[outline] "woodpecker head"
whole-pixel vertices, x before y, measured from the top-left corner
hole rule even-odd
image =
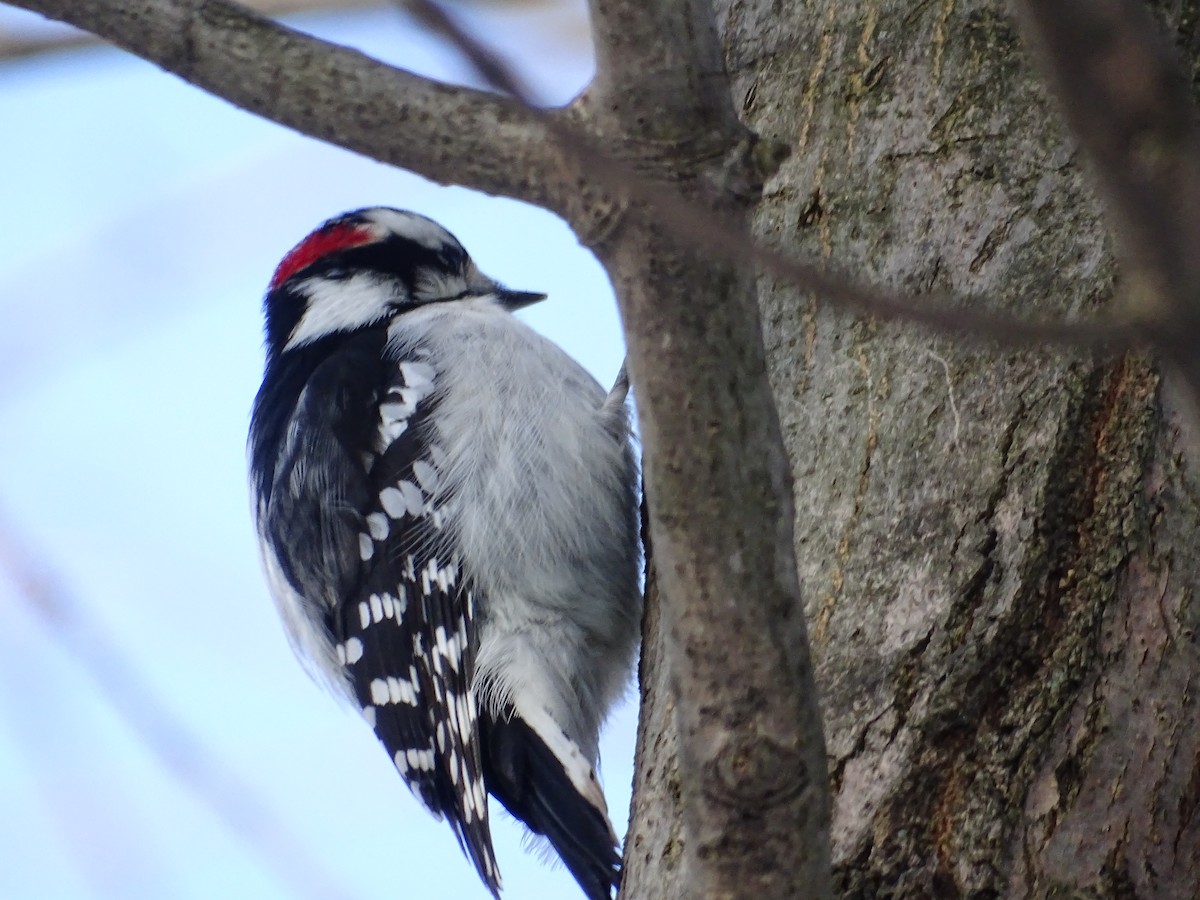
[[[544,294],[509,290],[480,272],[458,240],[443,227],[422,215],[379,206],[345,213],[322,224],[284,257],[272,277],[265,300],[268,351],[273,355],[336,333],[347,333],[381,323],[395,315],[425,304],[488,297],[510,312],[545,298]]]

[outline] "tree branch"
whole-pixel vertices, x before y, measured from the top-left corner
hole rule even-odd
[[[76,31],[67,31],[43,37],[29,37],[11,34],[6,32],[0,33],[0,61],[5,62],[20,60],[41,54],[85,48],[101,44],[98,38],[86,32]]]
[[[584,169],[617,199],[616,225],[593,246],[615,284],[626,332],[629,366],[638,400],[655,574],[661,593],[658,630],[645,632],[646,644],[661,643],[674,703],[658,707],[670,719],[653,725],[676,732],[683,831],[680,886],[683,896],[768,899],[830,897],[830,808],[824,739],[795,561],[790,470],[767,375],[754,278],[743,257],[700,252],[688,233],[664,225],[663,210],[684,202],[698,221],[717,224],[741,248],[749,243],[747,217],[762,184],[750,154],[754,139],[737,120],[716,43],[711,5],[693,0],[592,0],[598,71],[579,110],[623,157],[635,159],[643,174],[597,154]],[[634,897],[654,897],[661,885],[641,883],[622,887]],[[659,187],[675,181],[689,202]],[[585,142],[571,142],[579,160],[589,154]]]
[[[679,152],[685,145],[692,154],[706,152],[704,137],[711,138],[721,129],[739,128],[727,91],[723,59],[709,0],[592,0],[589,4],[598,70],[591,91],[605,100],[592,108],[598,120],[620,123],[635,155]],[[658,109],[672,109],[672,116],[654,115]]]
[[[42,35],[19,35],[6,31],[0,31],[0,61],[12,61],[46,53],[73,50],[102,44],[100,39],[88,32],[67,32]],[[305,12],[376,7],[383,5],[383,0],[247,0],[245,6],[271,18]]]
[[[1194,398],[1200,398],[1200,362],[1195,351],[1200,339],[1200,131],[1186,82],[1146,5],[1132,0],[1021,0],[1022,19],[1043,62],[1067,120],[1092,162],[1102,195],[1107,201],[1126,268],[1128,314],[1141,323],[1152,342],[1184,372]]]
[[[543,205],[557,205],[551,190],[562,181],[558,149],[546,138],[540,117],[521,103],[481,91],[440,84],[279,25],[226,0],[13,0],[14,5],[81,27],[246,110],[303,133],[417,173],[440,183],[450,183]]]
[[[548,135],[557,142],[570,171],[587,173],[588,182],[638,206],[639,215],[716,258],[740,265],[754,263],[764,272],[813,295],[815,299],[851,313],[884,321],[915,324],[952,337],[1026,347],[1048,343],[1113,352],[1149,344],[1148,326],[1136,321],[1032,320],[992,309],[997,305],[988,298],[933,294],[913,296],[857,281],[825,267],[771,249],[674,188],[650,180],[627,161],[602,150],[594,137],[579,126],[603,118],[600,87],[594,87],[563,115],[534,108],[534,98],[513,69],[429,0],[399,0],[401,5],[460,52],[484,82],[499,92],[510,94],[541,116]],[[582,221],[580,210],[556,209],[578,229]],[[646,153],[646,162],[653,161],[653,153]],[[621,123],[609,123],[610,127],[622,129]]]

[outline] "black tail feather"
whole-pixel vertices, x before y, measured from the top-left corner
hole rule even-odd
[[[562,764],[529,726],[516,716],[496,719],[485,713],[481,718],[484,751],[483,768],[488,789],[510,812],[536,833],[546,837],[590,900],[608,900],[621,878],[621,859],[606,816],[576,790]]]

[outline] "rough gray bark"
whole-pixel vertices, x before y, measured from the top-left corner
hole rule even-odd
[[[631,373],[636,388],[655,571],[662,599],[652,618],[670,686],[669,712],[675,725],[683,840],[677,885],[685,897],[828,898],[828,803],[824,748],[792,547],[792,512],[787,462],[766,376],[754,282],[749,272],[696,250],[643,216],[638,198],[628,198],[616,230],[592,245],[614,282],[625,324]],[[720,53],[705,2],[596,0],[592,10],[600,53],[600,70],[586,96],[586,119],[641,172],[658,182],[670,182],[736,226],[759,193],[748,137],[738,124],[721,71]],[[626,879],[626,897],[657,889],[653,871],[643,868]]]
[[[796,545],[821,685],[835,794],[834,853],[837,890],[845,897],[1195,897],[1200,878],[1200,660],[1195,539],[1200,521],[1194,472],[1185,459],[1178,422],[1155,368],[1137,355],[1110,362],[1049,350],[1015,352],[951,342],[814,308],[811,299],[768,281],[762,287],[764,337],[796,489]],[[982,0],[914,4],[903,0],[733,0],[720,4],[733,93],[752,129],[795,148],[758,210],[757,231],[772,242],[906,290],[985,294],[1020,314],[1083,313],[1109,305],[1115,280],[1099,206],[1003,3]],[[668,831],[643,835],[636,816],[633,838],[660,850],[668,867],[679,851]],[[670,743],[651,726],[645,734],[642,765],[671,770],[653,750]]]

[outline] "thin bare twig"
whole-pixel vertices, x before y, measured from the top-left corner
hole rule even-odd
[[[520,100],[532,108],[538,106],[533,100],[533,92],[516,71],[499,56],[458,23],[438,5],[420,0],[398,0],[399,6],[430,31],[447,39],[463,54],[486,84],[501,92]]]
[[[121,652],[104,637],[96,622],[89,621],[81,606],[53,576],[54,568],[45,558],[32,554],[27,541],[19,541],[12,526],[0,519],[0,572],[13,584],[17,594],[64,646],[74,655],[128,727],[179,782],[192,793],[273,872],[299,896],[322,900],[350,897],[336,879],[316,865],[316,855],[293,834],[282,819],[258,796],[252,785],[237,775],[159,700],[144,678],[131,668]]]
[[[917,324],[948,335],[1023,347],[1045,343],[1117,351],[1149,342],[1150,323],[1110,321],[1034,321],[987,309],[995,304],[982,297],[962,298],[939,293],[916,298],[852,280],[771,249],[717,218],[710,209],[688,200],[679,193],[642,176],[629,165],[598,148],[595,141],[552,111],[538,111],[533,97],[512,67],[462,28],[430,0],[399,0],[400,4],[459,51],[488,85],[513,97],[540,116],[547,130],[587,176],[638,207],[639,213],[704,250],[735,263],[755,262],[766,272],[844,310],[882,320]]]
[[[1126,267],[1128,315],[1146,323],[1154,344],[1181,369],[1195,397],[1200,399],[1200,241],[1200,131],[1188,84],[1146,4],[1129,0],[1022,0],[1020,10],[1068,121],[1092,163],[1102,193],[1107,200]]]

